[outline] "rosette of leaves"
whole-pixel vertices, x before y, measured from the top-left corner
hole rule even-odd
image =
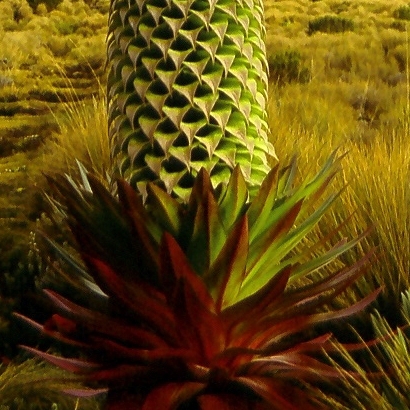
[[[329,270],[328,274],[315,275],[345,251],[356,245],[361,238],[329,244],[330,237],[313,244],[304,243],[307,235],[332,203],[336,195],[324,196],[324,191],[338,168],[339,160],[332,157],[318,174],[296,187],[293,182],[296,172],[296,163],[282,170],[274,169],[269,173],[254,198],[250,201],[247,185],[239,167],[235,169],[228,183],[214,188],[207,172],[203,169],[197,176],[188,202],[179,201],[154,183],[148,183],[146,201],[124,180],[118,181],[118,199],[109,193],[93,176],[84,174],[81,187],[61,176],[49,180],[64,208],[68,223],[77,242],[81,261],[47,238],[61,260],[51,268],[62,271],[67,279],[65,291],[74,295],[75,301],[52,289],[44,290],[55,308],[55,314],[43,325],[24,318],[42,333],[79,349],[82,359],[60,357],[28,347],[29,351],[108,390],[108,409],[282,409],[317,408],[301,384],[340,376],[339,372],[322,356],[322,351],[332,352],[331,334],[315,333],[315,326],[352,315],[367,306],[377,295],[376,291],[350,307],[329,312],[324,307],[345,290],[361,273],[368,260],[369,254],[353,265]],[[89,395],[91,391],[71,390],[70,394]]]
[[[268,158],[275,155],[266,135],[268,130],[266,107],[268,82],[263,5],[262,0],[113,0],[111,4],[107,50],[110,70],[108,76],[109,132],[113,147],[114,171],[144,194],[147,181],[156,181],[169,192],[184,199],[188,197],[195,177],[201,168],[207,169],[214,187],[222,181],[227,181],[236,164],[240,164],[246,181],[252,186],[258,186],[269,171]]]

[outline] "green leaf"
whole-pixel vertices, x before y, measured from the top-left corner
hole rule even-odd
[[[198,84],[201,79],[202,74],[210,59],[210,57],[206,54],[208,53],[203,53],[204,57],[197,61],[184,61],[182,65],[188,68],[194,73],[198,80],[193,83],[185,85],[185,87],[189,87],[191,90],[189,94],[190,96],[189,101],[192,103],[195,92],[195,90]],[[201,55],[199,54],[196,56],[198,57]]]
[[[275,166],[269,173],[263,181],[255,197],[252,201],[247,212],[250,230],[249,229],[250,242],[252,243],[259,234],[272,225],[267,225],[267,221],[270,215],[276,200],[276,183],[278,176],[278,166]]]
[[[272,226],[262,237],[250,244],[246,278],[240,291],[241,298],[248,296],[262,288],[268,281],[282,269],[286,262],[281,263],[284,256],[293,248],[294,244],[290,241],[288,232],[293,226],[294,222],[300,211],[302,204],[300,201],[280,220],[278,224]]]
[[[248,295],[252,292],[255,287],[258,288],[262,286],[266,283],[270,276],[274,274],[290,262],[286,257],[289,253],[314,227],[332,203],[335,198],[331,198],[324,203],[305,220],[285,235],[283,235],[269,245],[264,249],[264,253],[258,258],[254,258],[255,262],[250,265],[250,271],[247,276],[246,282],[242,289],[241,294]],[[250,255],[257,255],[257,248],[256,242],[251,244],[250,251]],[[266,263],[269,259],[270,263]]]
[[[172,236],[177,237],[179,236],[181,228],[181,216],[180,204],[166,192],[155,184],[149,183],[147,186],[147,192],[148,194],[146,202],[146,206],[148,210],[163,231],[169,232]]]
[[[248,254],[248,226],[246,216],[244,216],[231,231],[225,243],[214,264],[212,264],[207,274],[204,278],[216,303],[216,307],[218,312],[235,303],[245,277]]]
[[[211,95],[216,96],[218,95],[217,89],[221,82],[223,74],[223,68],[218,64],[214,64],[209,67],[206,68],[202,74],[201,79],[204,83],[208,85],[211,90]]]
[[[247,200],[249,199],[246,182],[243,176],[239,166],[236,166],[232,174],[228,184],[223,194],[218,200],[218,202],[220,209],[221,220],[223,223],[226,231],[228,231],[243,214],[247,206]]]
[[[208,122],[210,121],[210,115],[213,108],[218,98],[217,94],[212,93],[208,93],[206,94],[200,95],[196,95],[193,99],[193,103],[203,112]],[[215,148],[212,150],[207,150],[210,154],[210,159],[213,155],[213,152],[217,145],[218,144],[214,144]],[[222,135],[222,134],[219,128],[218,130],[219,136],[219,140],[221,139]]]
[[[300,264],[296,267],[292,276],[291,280],[294,281],[307,274],[308,272],[311,273],[326,266],[338,257],[354,247],[367,235],[367,231],[365,233],[350,241],[343,240],[334,246],[330,250],[319,256],[311,259],[307,261]],[[297,260],[300,259],[301,255],[296,255],[295,257],[288,259],[288,263],[296,263]]]
[[[189,201],[187,216],[184,220],[184,224],[187,232],[193,232],[188,238],[187,249],[187,255],[195,271],[201,276],[206,272],[216,259],[226,240],[226,234],[221,221],[218,207],[208,174],[202,168],[196,179]]]
[[[181,121],[180,126],[181,131],[185,134],[188,139],[189,143],[190,149],[192,149],[192,145],[194,140],[194,138],[199,130],[207,124],[207,122],[205,118],[205,114],[201,118],[193,122],[187,122]]]
[[[293,187],[297,171],[297,167],[296,156],[294,156],[290,164],[286,167],[281,170],[281,174],[278,181],[277,192],[277,196],[282,196],[286,195],[290,193]]]
[[[248,323],[256,322],[267,313],[270,305],[272,305],[281,297],[284,292],[290,276],[292,272],[292,266],[289,265],[277,274],[271,278],[267,284],[250,296],[226,308],[223,312],[224,320],[231,326],[248,321]]]
[[[306,204],[301,210],[298,219],[302,219],[306,213],[310,213],[310,208],[316,200],[322,197],[325,189],[328,185],[336,172],[335,168],[338,164],[339,159],[336,161],[331,157],[313,179],[304,181],[296,188],[292,187],[295,172],[296,162],[286,168],[286,172],[281,174],[277,181],[277,189],[274,207],[275,211],[271,213],[265,222],[265,226],[270,226],[283,217],[295,203],[303,199]]]
[[[166,114],[175,126],[179,130],[179,126],[180,126],[182,119],[191,107],[192,106],[188,104],[183,107],[173,107],[166,105],[165,104],[163,108],[162,106],[162,111]],[[187,93],[191,92],[190,91],[188,86],[188,88]],[[179,135],[179,131],[178,130],[178,136]]]
[[[219,150],[219,145],[223,137],[220,129],[216,126],[210,127],[211,131],[207,132],[206,135],[202,135],[200,136],[196,135],[196,140],[199,141],[201,145],[205,146],[208,154],[208,160],[211,161],[211,158],[215,158],[217,147]]]

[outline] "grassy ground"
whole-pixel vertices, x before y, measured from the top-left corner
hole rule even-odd
[[[335,148],[346,153],[343,170],[334,186],[335,190],[347,185],[335,206],[318,227],[316,234],[321,236],[327,229],[351,216],[344,232],[349,238],[372,226],[372,230],[359,248],[345,256],[352,260],[373,247],[378,247],[378,254],[364,280],[358,282],[344,298],[338,301],[339,305],[349,304],[381,284],[385,289],[375,306],[392,326],[409,322],[401,314],[401,293],[409,288],[410,254],[410,193],[408,189],[410,158],[408,146],[410,113],[409,45],[410,7],[406,1],[394,0],[315,0],[272,1],[266,0],[267,45],[271,72],[269,119],[272,131],[271,138],[281,162],[285,163],[296,152],[299,156],[302,172],[317,169]],[[23,2],[8,0],[0,3],[0,245],[2,254],[0,265],[0,281],[6,306],[1,314],[4,319],[0,331],[8,332],[8,310],[17,307],[8,301],[19,288],[27,289],[27,264],[23,263],[30,241],[30,232],[35,228],[44,206],[36,188],[43,186],[41,171],[73,170],[74,156],[93,167],[102,164],[97,171],[103,176],[107,168],[106,122],[101,88],[107,5],[103,0],[89,5],[82,1],[64,1],[52,13],[40,6],[34,14]],[[375,396],[373,404],[365,399],[352,401],[349,408],[365,409],[383,399],[383,408],[388,409],[399,395],[389,392],[392,399],[376,395],[371,383],[361,382],[362,396]],[[365,314],[355,323],[359,328],[389,330],[387,326]],[[407,339],[393,341],[401,346],[388,354],[402,357],[409,347]],[[21,17],[17,22],[10,4],[20,3]],[[405,397],[398,408],[410,406]],[[347,386],[354,386],[354,382],[346,374]],[[397,381],[407,387],[408,381]],[[81,99],[77,105],[69,101]]]
[[[5,0],[0,3],[0,253],[0,294],[2,302],[0,306],[0,350],[2,355],[15,355],[16,332],[10,332],[11,311],[15,309],[25,311],[36,310],[35,299],[32,294],[34,287],[35,272],[28,257],[32,239],[31,233],[36,229],[44,208],[44,202],[39,191],[45,185],[42,173],[67,169],[64,159],[54,145],[55,138],[64,130],[67,142],[72,140],[70,127],[67,122],[74,109],[71,101],[80,101],[85,107],[83,112],[90,112],[92,105],[91,100],[101,95],[100,81],[103,76],[105,59],[105,40],[107,20],[108,1],[80,2],[62,2],[53,10],[47,10],[45,3],[32,10],[25,0]]]
[[[323,222],[324,226],[340,221],[355,211],[353,223],[348,226],[353,231],[362,231],[370,224],[374,229],[364,243],[363,248],[379,247],[379,258],[374,263],[366,281],[374,286],[381,284],[386,287],[379,303],[385,314],[394,317],[400,294],[409,287],[410,249],[408,232],[410,219],[408,182],[409,178],[409,153],[408,149],[410,112],[409,77],[409,21],[400,17],[410,18],[410,8],[405,1],[355,1],[278,1],[267,7],[268,35],[268,48],[276,77],[272,79],[270,119],[272,130],[272,140],[281,159],[285,159],[297,151],[304,168],[321,162],[336,148],[347,152],[339,185],[348,184],[336,208]],[[332,16],[333,20],[330,31],[341,18],[352,22],[353,29],[340,33],[319,32],[307,33],[310,25],[324,16]],[[303,78],[294,76],[290,82],[282,83],[281,78],[295,67],[295,57],[289,58],[290,51],[295,55],[299,72],[306,71]],[[288,62],[277,69],[278,60],[274,55],[289,56],[278,61]]]

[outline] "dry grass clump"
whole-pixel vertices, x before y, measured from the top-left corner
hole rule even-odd
[[[320,393],[318,398],[324,404],[336,409],[351,410],[362,410],[375,409],[386,410],[410,408],[410,398],[408,394],[410,387],[410,366],[407,358],[409,354],[410,346],[408,330],[394,328],[376,311],[370,318],[374,333],[380,338],[380,342],[368,348],[366,352],[361,352],[360,355],[346,351],[340,344],[336,344],[335,349],[340,353],[340,360],[336,362],[331,360],[340,372],[341,382],[339,386],[332,386],[333,392]],[[401,296],[401,312],[407,325],[410,325],[409,302],[410,292],[406,291]],[[311,392],[317,396],[318,392],[315,390]],[[343,362],[345,366],[339,366]]]
[[[72,376],[50,365],[35,359],[29,359],[19,364],[0,365],[0,410],[99,410],[100,404],[94,399],[78,399],[62,393],[62,389],[74,389],[82,388],[80,382],[75,380]]]
[[[379,255],[368,275],[367,282],[386,286],[384,292],[380,299],[383,310],[389,303],[392,313],[394,304],[398,303],[398,295],[410,286],[408,275],[410,268],[410,238],[408,234],[410,227],[410,192],[407,187],[410,176],[410,155],[407,145],[409,130],[406,113],[407,107],[405,100],[398,101],[396,109],[402,115],[375,127],[363,120],[358,123],[355,110],[344,100],[343,91],[329,85],[327,89],[313,84],[309,86],[294,84],[278,92],[272,91],[270,120],[273,131],[272,141],[279,156],[284,162],[296,151],[299,155],[302,169],[314,167],[323,162],[335,148],[348,152],[343,165],[343,170],[335,189],[348,185],[331,213],[324,217],[322,227],[331,226],[355,214],[353,222],[348,229],[362,231],[369,225],[374,227],[373,231],[369,234],[363,246],[367,250],[377,245]]]
[[[78,175],[78,167],[75,160],[80,161],[87,169],[91,170],[99,177],[101,181],[107,181],[107,176],[110,169],[110,151],[107,126],[107,119],[105,99],[103,96],[93,98],[91,101],[82,101],[65,103],[62,111],[57,118],[57,123],[59,127],[59,131],[53,136],[46,148],[46,152],[43,159],[44,165],[48,172],[66,172],[73,176]]]

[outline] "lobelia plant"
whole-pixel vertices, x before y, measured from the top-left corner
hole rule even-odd
[[[79,376],[96,388],[67,391],[73,395],[86,396],[108,391],[107,408],[128,410],[187,409],[301,409],[318,408],[302,384],[340,375],[328,362],[322,351],[332,352],[331,334],[315,334],[315,326],[353,314],[368,305],[377,295],[377,290],[351,307],[337,311],[326,311],[327,304],[343,292],[360,274],[370,254],[351,266],[331,270],[325,275],[315,275],[345,251],[356,245],[360,238],[331,245],[331,237],[309,245],[305,238],[336,197],[322,198],[340,163],[333,155],[318,174],[295,187],[296,164],[270,170],[268,160],[275,153],[267,138],[266,105],[267,83],[262,1],[256,0],[112,0],[110,9],[108,43],[109,76],[108,81],[109,125],[115,176],[121,176],[114,194],[82,169],[82,184],[61,176],[48,178],[78,246],[79,258],[46,237],[60,260],[49,267],[66,279],[65,290],[44,290],[57,311],[44,325],[20,316],[43,333],[79,349],[83,358],[63,358],[28,347],[31,352]]]
[[[366,256],[353,265],[337,269],[323,276],[314,273],[326,268],[337,257],[357,244],[361,238],[329,245],[330,237],[308,246],[302,241],[333,202],[336,195],[323,199],[323,193],[337,169],[340,160],[332,157],[318,174],[297,187],[293,182],[296,172],[295,163],[281,171],[276,167],[268,175],[252,201],[240,168],[236,167],[228,183],[213,188],[209,174],[203,169],[197,176],[188,201],[183,203],[153,183],[148,183],[145,201],[125,180],[118,180],[118,198],[109,193],[96,178],[83,172],[82,186],[62,176],[50,178],[50,183],[65,212],[71,230],[77,242],[82,262],[46,237],[61,261],[51,266],[58,272],[63,270],[75,297],[76,303],[50,289],[45,291],[57,312],[43,325],[24,319],[44,334],[79,349],[84,358],[63,358],[26,346],[27,350],[62,368],[82,376],[85,381],[99,383],[95,389],[71,390],[66,393],[82,396],[102,393],[101,386],[108,389],[107,408],[133,410],[182,409],[301,409],[316,409],[318,405],[302,384],[339,377],[341,372],[329,364],[324,353],[332,354],[331,334],[315,333],[315,326],[352,315],[367,306],[377,295],[378,290],[350,307],[335,312],[324,309],[329,302],[339,295],[360,275],[370,256]]]
[[[123,177],[144,194],[147,181],[154,181],[176,196],[187,199],[199,169],[206,168],[214,185],[227,181],[235,165],[239,163],[249,187],[259,186],[269,170],[268,159],[275,156],[273,148],[268,140],[268,133],[266,105],[268,81],[268,69],[264,39],[265,32],[262,0],[112,0],[109,21],[108,46],[108,59],[110,67],[108,78],[109,132],[113,148],[114,173]]]

